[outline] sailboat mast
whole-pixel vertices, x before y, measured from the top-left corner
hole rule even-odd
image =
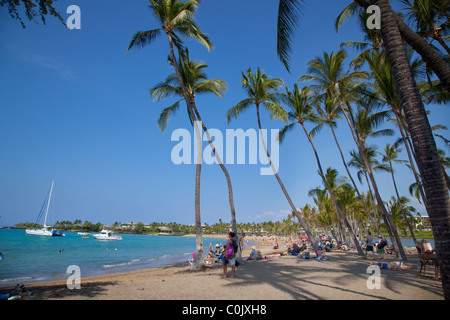
[[[46,227],[46,224],[48,212],[51,198],[52,192],[54,181],[52,181],[52,183],[49,194],[47,204],[45,216],[44,223],[44,227]]]

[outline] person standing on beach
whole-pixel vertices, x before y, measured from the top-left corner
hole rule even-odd
[[[236,266],[236,255],[238,246],[237,242],[235,238],[235,233],[231,231],[228,235],[228,240],[224,250],[222,262],[223,262],[223,274],[220,278],[226,278],[227,276],[227,265],[229,262],[232,267],[231,276],[231,278],[235,278],[234,277]],[[232,249],[233,251],[233,255],[227,257],[227,252],[228,252]]]
[[[244,242],[245,234],[243,231],[239,237],[239,249],[241,253],[244,247]]]
[[[366,255],[365,257],[367,260],[368,252],[372,252],[372,258],[374,257],[373,242],[372,235],[371,237],[371,232],[368,232],[368,235],[365,240],[366,242]]]

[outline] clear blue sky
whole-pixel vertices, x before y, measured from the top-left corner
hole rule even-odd
[[[168,51],[167,39],[161,37],[149,47],[124,54],[133,32],[158,28],[145,0],[123,1],[60,1],[57,5],[63,17],[67,20],[66,8],[73,3],[81,7],[81,30],[69,30],[50,16],[46,26],[26,21],[26,30],[8,15],[6,8],[0,8],[0,147],[0,225],[12,225],[19,222],[34,222],[51,183],[55,181],[52,221],[81,219],[108,224],[118,222],[176,222],[184,224],[194,223],[194,165],[174,165],[170,157],[172,148],[177,144],[170,139],[173,130],[180,128],[191,130],[184,107],[171,120],[165,134],[161,134],[155,123],[161,109],[175,101],[152,102],[147,90],[172,72],[166,62]],[[225,79],[229,87],[224,97],[198,96],[197,104],[208,128],[217,128],[224,133],[227,128],[257,129],[256,114],[254,108],[227,126],[225,112],[246,96],[240,86],[241,71],[259,66],[270,76],[283,78],[290,88],[305,71],[307,62],[325,51],[337,51],[341,42],[363,39],[354,21],[349,21],[337,35],[333,28],[334,19],[350,1],[306,1],[306,10],[294,40],[290,75],[276,57],[276,30],[277,0],[217,1],[202,2],[196,17],[199,27],[210,35],[216,49],[209,52],[199,44],[187,41],[192,59],[206,61],[208,77]],[[284,219],[291,210],[274,176],[259,176],[260,165],[235,165],[227,165],[233,183],[237,222],[257,222]],[[297,208],[313,202],[307,195],[309,190],[321,184],[311,149],[302,132],[296,129],[280,147],[280,175]],[[226,181],[218,165],[204,165],[202,173],[201,206],[202,222],[230,221]],[[324,167],[334,166],[343,176],[344,170],[329,131],[325,129],[314,139]],[[408,188],[414,177],[405,166],[397,166],[396,175],[401,194],[409,197]],[[383,197],[387,202],[394,193],[390,175],[383,173],[376,176]],[[347,126],[342,121],[337,132],[346,155],[355,147]],[[431,124],[449,125],[449,118],[444,106],[432,106]],[[282,128],[281,121],[271,121],[265,111],[261,116],[264,128]],[[387,142],[393,142],[397,136],[389,138],[377,138],[369,141],[382,147]],[[421,213],[424,209],[412,200]]]

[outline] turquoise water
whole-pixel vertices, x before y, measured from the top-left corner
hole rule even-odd
[[[75,232],[65,232],[66,237],[50,237],[26,235],[24,230],[0,229],[0,251],[4,258],[0,263],[0,287],[13,284],[47,280],[65,279],[70,275],[66,272],[68,266],[73,265],[80,267],[82,277],[86,276],[120,272],[153,267],[188,261],[195,250],[195,237],[162,236],[150,235],[136,235],[122,234],[123,241],[105,241],[95,240],[91,235],[87,238],[83,238]],[[220,243],[225,244],[227,240],[222,240],[204,237],[204,247],[206,251],[210,244]]]
[[[400,240],[405,247],[410,247],[415,248],[416,246],[412,238],[404,238]],[[435,248],[435,244],[434,239],[424,239],[426,240],[430,243],[433,248]],[[417,238],[417,240],[424,240],[421,238]],[[391,242],[389,239],[389,244],[391,244]]]

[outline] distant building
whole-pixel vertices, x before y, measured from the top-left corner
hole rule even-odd
[[[162,226],[157,229],[159,229],[161,233],[172,233],[172,229],[169,229],[171,228],[164,226]]]
[[[415,225],[418,230],[427,231],[432,231],[432,228],[430,220],[428,216],[422,216],[419,214],[417,214],[415,218],[416,218]]]

